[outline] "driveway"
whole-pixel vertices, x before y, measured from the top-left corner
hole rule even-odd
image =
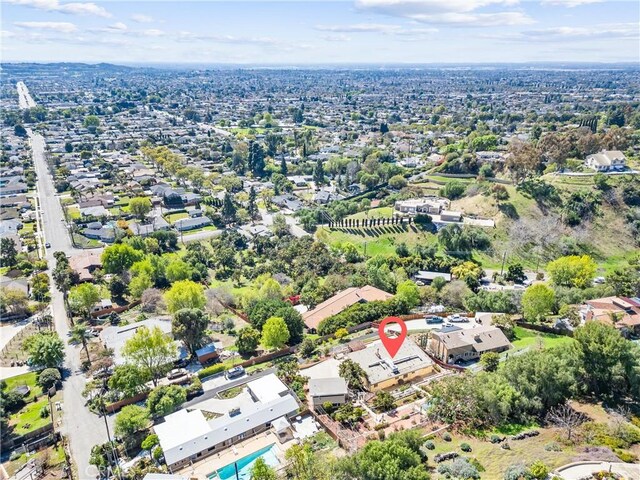
[[[593,473],[601,471],[610,471],[618,474],[628,480],[634,480],[640,478],[640,465],[623,463],[595,462],[578,462],[559,468],[554,472],[565,480],[579,480],[585,478],[590,478]]]

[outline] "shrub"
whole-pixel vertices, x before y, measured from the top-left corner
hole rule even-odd
[[[40,373],[38,377],[38,383],[44,390],[48,390],[50,388],[59,384],[61,380],[61,375],[58,369],[54,368],[47,368]]]
[[[453,439],[452,438],[450,434],[451,433],[445,432],[442,437],[445,441],[449,442]]]
[[[470,463],[466,458],[456,458],[453,462],[439,466],[437,470],[440,474],[444,475],[448,478],[451,477],[465,479],[480,479],[480,474],[476,467]]]
[[[435,449],[435,445],[433,441],[429,440],[428,440],[424,443],[424,447],[429,450],[433,450]]]
[[[530,472],[523,463],[519,463],[509,466],[506,470],[504,476],[504,480],[517,480],[526,479],[530,478]]]
[[[47,418],[49,415],[49,409],[46,405],[42,407],[39,413],[40,418]]]
[[[142,443],[141,448],[145,450],[150,450],[155,446],[159,444],[159,439],[157,435],[155,434],[150,434],[152,435],[148,435]]]
[[[463,443],[460,445],[460,449],[464,452],[471,452],[472,450],[471,446],[467,443]]]
[[[152,452],[152,456],[154,460],[159,461],[163,456],[163,452],[162,448],[158,445],[159,446],[156,446]]]
[[[435,455],[434,460],[436,463],[440,463],[444,461],[451,460],[460,456],[457,452],[449,452],[447,453],[443,453]]]
[[[544,447],[545,450],[548,451],[553,451],[557,452],[562,450],[559,444],[555,442],[548,442]]]
[[[491,443],[495,444],[499,443],[503,441],[503,438],[497,435],[493,434],[492,436],[491,434],[490,441]]]
[[[548,467],[541,461],[538,460],[531,464],[529,468],[530,473],[532,477],[538,480],[544,480],[548,477],[549,471]]]
[[[225,365],[223,364],[218,363],[208,367],[204,368],[197,373],[199,379],[203,379],[209,376],[211,376],[219,373],[225,370]]]
[[[626,463],[633,463],[637,460],[637,456],[629,452],[623,451],[615,451],[616,454],[620,460]]]
[[[202,392],[203,390],[202,383],[199,377],[194,377],[191,382],[189,386],[186,387],[188,397],[189,396],[194,396]]]

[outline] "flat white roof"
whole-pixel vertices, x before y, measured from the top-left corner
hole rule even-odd
[[[176,412],[165,417],[165,422],[154,426],[155,431],[161,441],[162,447],[164,451],[170,450],[183,444],[194,438],[204,434],[210,431],[210,427],[201,410],[197,410],[189,411],[184,409]]]
[[[253,381],[249,382],[247,386],[258,401],[265,403],[282,397],[288,390],[287,386],[274,374],[272,373]]]

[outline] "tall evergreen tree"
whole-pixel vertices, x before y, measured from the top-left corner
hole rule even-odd
[[[259,214],[258,207],[256,201],[257,194],[256,193],[255,189],[252,185],[249,192],[249,197],[247,210],[251,218],[253,219],[257,218],[258,214]]]
[[[229,192],[225,192],[222,208],[221,212],[224,223],[231,223],[235,222],[237,210],[232,197]]]
[[[283,155],[281,159],[280,168],[281,173],[286,176],[288,172],[288,169],[284,155]]]
[[[313,179],[316,184],[320,185],[324,183],[324,180],[325,174],[322,160],[319,158],[316,163],[313,174]]]

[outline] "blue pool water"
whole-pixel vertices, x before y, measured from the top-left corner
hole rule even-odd
[[[274,451],[274,444],[273,444],[266,447],[240,459],[236,462],[239,476],[239,480],[249,480],[251,476],[251,471],[256,460],[260,457],[262,457],[266,464],[275,468],[280,463]],[[236,472],[234,464],[232,463],[220,469],[215,473],[209,476],[210,479],[229,480],[236,480]]]

